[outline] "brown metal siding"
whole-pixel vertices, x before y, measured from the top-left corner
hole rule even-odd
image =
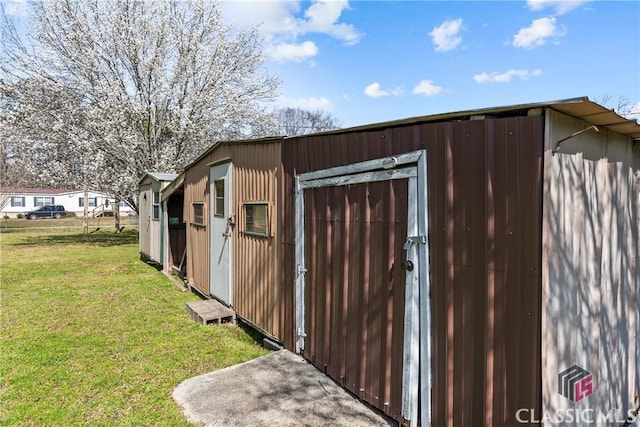
[[[233,307],[237,314],[276,338],[281,338],[285,318],[281,314],[281,297],[283,283],[279,275],[280,267],[278,263],[278,205],[277,182],[280,171],[280,142],[250,143],[241,142],[220,145],[202,157],[185,171],[185,215],[191,215],[191,202],[205,202],[207,227],[187,225],[188,266],[187,276],[192,285],[205,295],[210,294],[210,233],[208,225],[210,212],[209,181],[210,163],[227,160],[232,162],[233,208],[237,223],[232,232],[233,245]],[[258,237],[244,235],[242,220],[242,203],[246,201],[265,201],[270,203],[271,237]]]
[[[433,366],[433,425],[515,425],[515,411],[520,408],[540,408],[540,226],[541,169],[543,117],[524,117],[418,124],[388,129],[293,138],[283,144],[283,163],[285,170],[284,194],[288,196],[284,218],[293,218],[293,178],[295,174],[422,149],[428,152],[428,174],[430,241]],[[294,281],[293,224],[283,220],[285,279],[292,290]],[[367,257],[377,259],[384,245],[361,245],[358,252],[353,247],[343,274],[348,275],[366,263]],[[386,366],[375,360],[363,359],[358,369],[362,372],[378,372],[379,377],[384,375]],[[385,306],[382,300],[368,300],[370,306]],[[321,286],[316,278],[310,276],[311,286]],[[394,347],[395,351],[402,353],[402,346]],[[285,341],[292,346],[292,336]]]
[[[319,369],[324,370],[354,394],[396,417],[400,415],[402,388],[402,353],[395,350],[403,346],[405,275],[400,265],[405,256],[402,248],[406,235],[407,201],[407,180],[315,189],[308,192],[306,229],[309,284],[306,293],[307,335],[305,354]],[[371,248],[363,252],[361,248]]]
[[[187,280],[204,295],[210,295],[210,270],[209,266],[210,248],[210,239],[208,226],[209,220],[209,169],[204,162],[199,162],[185,171],[184,191],[185,195],[184,202],[184,214],[187,225]],[[205,203],[205,226],[192,224],[192,206],[193,202]]]
[[[235,211],[238,223],[233,234],[235,238],[233,275],[234,285],[234,310],[241,316],[271,335],[279,339],[282,334],[282,323],[279,315],[281,308],[282,281],[279,274],[277,218],[279,214],[277,188],[278,175],[280,171],[280,143],[273,143],[243,148],[247,151],[241,151],[239,146],[233,156],[234,174],[233,179]],[[259,237],[243,234],[243,202],[261,201],[269,203],[270,237]]]

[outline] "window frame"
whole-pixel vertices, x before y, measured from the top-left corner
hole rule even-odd
[[[258,237],[270,237],[271,233],[270,215],[271,206],[268,201],[251,201],[247,202],[243,202],[242,207],[243,223],[243,234]],[[264,207],[264,219],[263,217],[264,227],[263,231],[255,228],[249,230],[249,223],[253,228],[255,225],[255,219],[248,220],[248,208],[252,208],[255,207]],[[252,217],[255,217],[255,212],[252,212]]]
[[[201,227],[205,227],[206,225],[206,204],[203,202],[192,202],[191,205],[191,210],[190,221],[192,225]],[[195,210],[196,207],[201,207],[202,211],[202,221],[198,222],[196,218],[197,216]]]
[[[225,217],[226,199],[225,201],[226,186],[226,182],[224,178],[214,180],[214,192],[213,196],[214,200],[213,206],[214,212],[213,211],[214,217],[223,218]],[[222,192],[221,197],[218,192],[218,184],[221,184]],[[222,213],[219,212],[219,201],[223,202],[222,203]]]
[[[90,208],[92,207],[96,207],[98,206],[97,199],[99,198],[95,197],[88,197],[87,199],[88,201],[88,205],[86,206]],[[79,197],[79,204],[78,202],[79,207],[84,207],[84,197]],[[93,205],[92,203],[93,200]]]
[[[151,215],[151,219],[154,221],[159,221],[160,219],[160,192],[158,191],[152,191],[152,200]]]
[[[26,207],[26,200],[25,196],[11,196],[11,207]],[[18,204],[15,203],[16,200],[20,200],[20,203]]]
[[[34,196],[34,207],[38,207],[49,206],[55,205],[55,197],[53,196]],[[42,199],[41,203],[37,200]]]

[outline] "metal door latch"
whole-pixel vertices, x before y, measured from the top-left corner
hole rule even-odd
[[[408,236],[406,241],[403,247],[404,250],[409,250],[413,244],[425,244],[427,243],[427,239],[425,235],[419,235],[417,236]]]

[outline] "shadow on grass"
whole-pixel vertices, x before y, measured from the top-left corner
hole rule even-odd
[[[20,241],[12,244],[18,246],[28,246],[32,245],[47,246],[70,244],[84,244],[96,246],[113,246],[133,244],[138,244],[138,234],[137,230],[131,229],[126,229],[119,233],[111,231],[101,231],[98,229],[84,235],[82,232],[65,234],[58,234],[31,236],[26,237]]]
[[[269,338],[275,341],[278,339],[271,338],[266,335],[249,322],[243,318],[237,317],[236,320],[236,326],[243,331],[251,338],[254,343],[266,348],[264,344],[264,339]],[[199,292],[195,288],[191,288],[191,294],[195,295],[202,301],[206,301],[212,299],[206,297]],[[215,324],[212,324],[208,326],[215,326]]]

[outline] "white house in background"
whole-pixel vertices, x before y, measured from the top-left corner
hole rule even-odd
[[[13,218],[42,206],[51,205],[62,205],[67,212],[80,216],[84,215],[84,191],[57,189],[27,188],[3,188],[0,192],[0,217],[9,217]],[[104,193],[99,192],[89,191],[87,199],[89,216],[97,216],[112,213],[114,198]],[[125,215],[135,214],[135,211],[125,203],[121,201],[120,206],[120,211],[121,215]]]

